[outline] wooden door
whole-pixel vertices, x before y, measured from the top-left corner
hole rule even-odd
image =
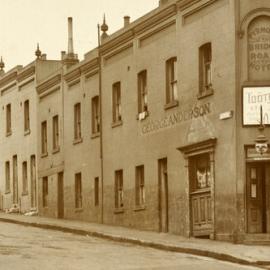
[[[247,164],[247,186],[246,190],[247,204],[247,209],[248,233],[262,233],[266,232],[266,223],[265,194],[265,189],[263,188],[265,185],[265,165],[262,163]]]
[[[167,165],[167,160],[165,157],[164,159],[160,159],[158,164],[159,170],[159,221],[160,219],[159,226],[160,232],[168,232],[168,184]]]
[[[58,173],[58,218],[63,218],[64,216],[64,191],[63,176],[63,172],[59,172],[61,173]]]

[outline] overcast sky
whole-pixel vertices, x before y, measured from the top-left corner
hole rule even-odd
[[[132,21],[150,11],[158,6],[158,0],[60,0],[0,0],[0,56],[2,56],[5,63],[5,72],[17,65],[26,65],[35,59],[36,44],[39,42],[42,53],[46,53],[48,59],[60,59],[60,52],[67,49],[67,17],[73,17],[74,50],[82,61],[83,54],[97,46],[97,24],[102,22],[103,13],[105,13],[107,22],[109,29],[108,33],[114,32],[123,26],[123,17],[128,14]]]

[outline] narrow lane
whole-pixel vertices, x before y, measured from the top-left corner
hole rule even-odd
[[[253,270],[258,268],[243,266],[191,255],[168,252],[128,244],[118,243],[97,238],[85,236],[74,235],[70,233],[66,233],[6,223],[0,223],[0,270],[87,270],[91,269],[96,270],[119,270],[126,269],[171,270],[186,269],[215,270],[248,269]]]

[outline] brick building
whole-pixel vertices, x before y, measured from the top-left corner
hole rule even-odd
[[[101,46],[85,54],[84,60],[79,62],[73,50],[71,20],[69,24],[69,44],[67,53],[62,53],[61,66],[36,84],[37,96],[37,137],[39,213],[47,216],[62,217],[178,234],[189,237],[194,236],[233,241],[253,241],[270,236],[270,158],[267,141],[269,130],[268,106],[270,91],[269,67],[270,33],[270,3],[266,0],[168,0],[159,2],[159,7],[134,22],[125,17],[123,28],[109,36],[105,19],[102,25]]]

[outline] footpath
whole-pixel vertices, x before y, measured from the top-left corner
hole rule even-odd
[[[134,244],[158,249],[168,251],[178,252],[208,257],[224,261],[261,267],[261,268],[270,269],[270,246],[260,246],[237,244],[205,239],[185,238],[180,236],[169,234],[137,230],[128,228],[91,223],[79,221],[60,219],[48,218],[36,216],[26,216],[18,214],[7,214],[0,211],[0,222],[5,222],[48,229],[57,230],[82,235],[86,235],[95,237],[99,237],[110,240]]]

